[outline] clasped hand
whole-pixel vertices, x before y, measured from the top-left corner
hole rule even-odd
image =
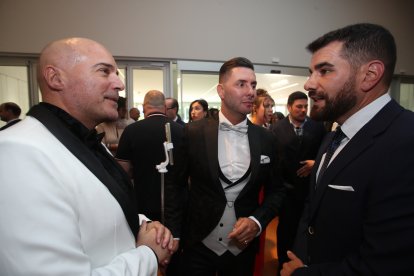
[[[150,223],[144,221],[141,225],[140,230],[137,237],[137,246],[145,245],[151,248],[157,256],[158,260],[160,266],[166,266],[169,262],[172,255],[178,248],[177,242],[174,242],[173,237],[169,229],[157,221]]]

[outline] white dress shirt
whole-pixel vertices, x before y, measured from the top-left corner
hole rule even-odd
[[[223,131],[219,129],[218,136],[218,154],[219,164],[224,176],[232,182],[234,182],[241,178],[246,172],[250,165],[250,150],[248,136],[247,134],[242,136],[234,131]],[[223,114],[219,111],[219,123],[224,122],[232,125]],[[247,126],[247,118],[237,125],[238,126]]]

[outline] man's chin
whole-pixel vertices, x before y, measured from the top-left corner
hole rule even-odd
[[[310,112],[310,118],[317,121],[322,121],[326,120],[324,118],[323,109],[318,107],[312,107],[311,111]]]

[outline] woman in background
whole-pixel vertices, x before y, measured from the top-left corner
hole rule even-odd
[[[197,99],[190,104],[189,113],[189,122],[196,121],[208,117],[208,102],[203,99]]]
[[[270,122],[273,114],[273,110],[274,102],[273,100],[266,90],[262,89],[257,89],[257,96],[255,100],[253,105],[253,109],[251,115],[251,120],[254,124],[262,126],[267,128],[269,126],[269,122]]]

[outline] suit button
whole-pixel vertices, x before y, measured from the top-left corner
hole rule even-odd
[[[217,239],[220,241],[222,241],[222,238]]]
[[[315,232],[313,227],[311,226],[309,226],[308,229],[308,233],[311,235],[313,235]]]
[[[223,227],[223,223],[220,223],[220,227]]]

